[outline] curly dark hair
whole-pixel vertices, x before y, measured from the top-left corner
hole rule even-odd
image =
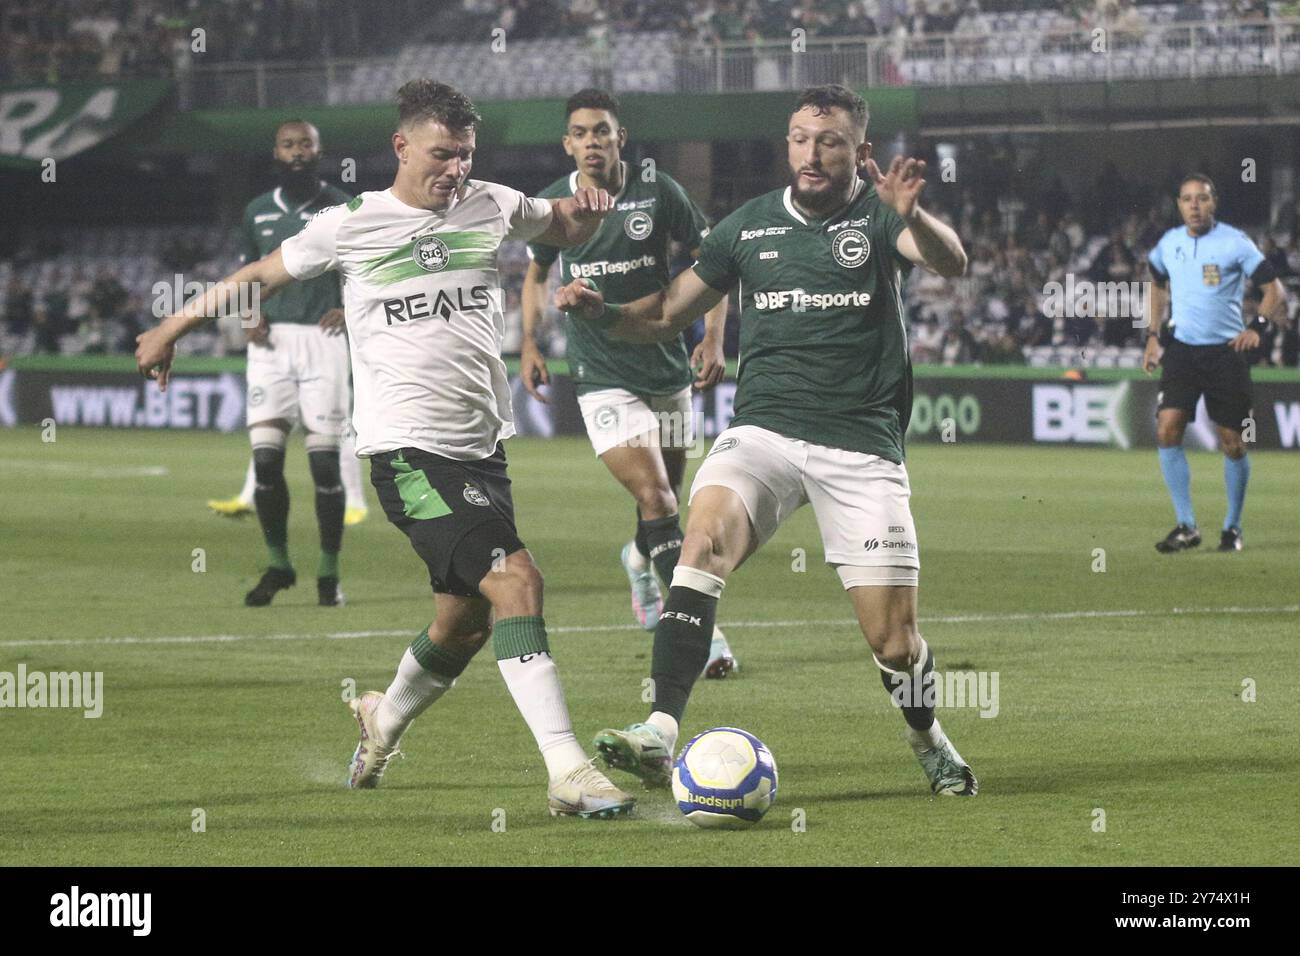
[[[591,109],[608,111],[618,120],[621,107],[619,102],[615,96],[607,91],[595,88],[584,88],[568,98],[565,105],[565,114],[566,120],[578,109]]]
[[[433,120],[453,131],[466,131],[476,129],[482,118],[471,100],[464,94],[452,86],[425,78],[409,80],[397,92],[400,127],[408,127],[411,123],[429,119]]]
[[[801,93],[792,112],[797,112],[810,106],[816,114],[823,115],[836,107],[843,109],[852,117],[855,127],[865,132],[869,121],[869,109],[864,99],[849,88],[838,84],[830,84],[805,88]]]

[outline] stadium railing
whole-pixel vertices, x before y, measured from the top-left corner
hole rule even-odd
[[[1024,20],[1014,15],[984,15],[984,31],[896,37],[820,38],[682,44],[670,33],[624,34],[606,48],[576,37],[512,42],[509,57],[485,53],[481,44],[418,44],[389,57],[329,58],[311,63],[197,64],[178,77],[183,109],[253,106],[260,108],[387,102],[403,80],[422,74],[452,77],[469,95],[486,99],[517,99],[565,95],[593,81],[626,92],[703,93],[793,90],[815,83],[838,82],[858,88],[877,86],[963,86],[1006,82],[1094,81],[1300,74],[1300,19],[1247,22],[1146,22],[1134,29],[1082,26],[1059,15]]]

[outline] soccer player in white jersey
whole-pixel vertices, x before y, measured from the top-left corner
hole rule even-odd
[[[549,809],[553,815],[612,816],[629,812],[634,801],[594,767],[575,738],[544,624],[542,577],[516,532],[503,440],[514,434],[506,368],[500,353],[505,324],[495,257],[503,239],[533,240],[566,247],[588,240],[613,205],[607,191],[585,188],[564,199],[534,199],[501,185],[469,179],[480,117],[469,99],[445,83],[411,80],[398,91],[399,125],[391,140],[399,164],[393,186],[323,211],[267,257],[244,267],[139,339],[137,366],[165,387],[177,338],[222,310],[241,282],[261,282],[262,296],[334,268],[344,276],[344,307],[351,348],[358,455],[371,458],[371,479],[389,519],[405,533],[429,570],[436,620],[416,636],[385,693],[370,691],[349,703],[362,735],[349,767],[348,786],[365,789],[377,785],[407,726],[448,690],[476,652],[491,638],[500,671],[544,758],[549,778]]]

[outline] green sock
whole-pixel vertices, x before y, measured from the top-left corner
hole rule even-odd
[[[318,577],[339,577],[339,557],[338,553],[330,553],[321,551],[318,566]]]
[[[288,555],[287,546],[277,545],[268,545],[269,559],[270,567],[285,570],[291,570],[292,566]]]
[[[499,661],[511,658],[517,658],[544,652],[549,655],[549,650],[544,621],[541,616],[518,616],[500,620],[494,623],[492,635],[493,648],[496,657]]]
[[[469,663],[469,659],[462,657],[442,646],[431,644],[426,627],[414,640],[409,648],[413,657],[422,668],[430,673],[453,679],[459,677]]]

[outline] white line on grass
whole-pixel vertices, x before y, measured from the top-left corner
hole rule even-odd
[[[54,462],[24,459],[0,459],[0,468],[10,470],[93,478],[167,477],[170,472],[166,466],[156,465],[132,466],[112,466],[79,464],[75,462]]]
[[[139,637],[132,636],[83,639],[25,639],[0,641],[0,648],[36,646],[78,646],[157,645],[303,640],[308,639],[346,640],[380,637],[396,637],[410,634],[410,629],[316,633],[289,633],[262,635],[206,635]],[[1005,614],[973,614],[919,617],[918,624],[936,624],[987,623],[1108,618],[1132,618],[1195,615],[1300,613],[1300,604],[1276,607],[1244,607],[1090,610]],[[791,627],[826,625],[851,627],[857,624],[852,618],[770,621],[723,621],[727,629]],[[550,634],[643,631],[638,625],[590,625],[586,626],[562,626],[547,628]]]

